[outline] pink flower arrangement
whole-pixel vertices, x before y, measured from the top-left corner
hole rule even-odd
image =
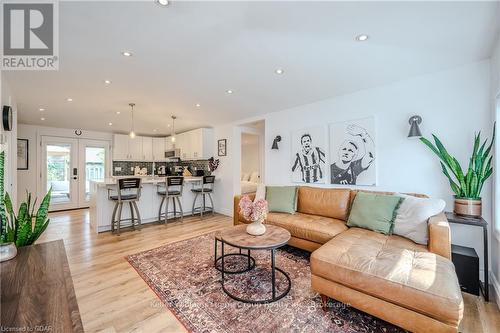
[[[256,221],[263,220],[267,217],[267,210],[268,204],[266,200],[260,199],[254,202],[246,195],[241,198],[239,204],[240,212],[246,220],[254,222]]]

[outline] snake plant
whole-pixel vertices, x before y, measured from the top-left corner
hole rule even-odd
[[[36,198],[32,204],[31,194],[27,192],[27,200],[21,203],[17,216],[15,215],[11,199],[8,193],[4,193],[4,166],[5,154],[3,150],[0,154],[0,212],[1,228],[0,243],[14,242],[17,247],[20,247],[33,244],[46,229],[50,220],[48,218],[48,212],[51,195],[51,190],[46,194],[35,215],[34,214]]]
[[[488,138],[481,144],[481,133],[475,134],[472,156],[469,161],[467,172],[464,174],[462,167],[456,158],[450,155],[440,140],[433,134],[434,144],[429,140],[423,137],[419,139],[436,154],[440,160],[442,171],[447,178],[453,191],[457,198],[474,199],[480,199],[480,194],[485,181],[491,176],[493,171],[492,164],[492,147],[495,137],[495,125],[493,128],[493,136],[489,145],[487,146]]]
[[[6,192],[4,200],[6,210],[9,216],[5,231],[5,242],[15,242],[16,246],[20,247],[33,244],[45,230],[49,224],[48,213],[51,195],[51,191],[50,189],[43,199],[35,215],[34,213],[36,203],[36,199],[32,202],[31,194],[27,192],[27,200],[21,203],[17,216],[14,212],[12,203],[9,195]]]

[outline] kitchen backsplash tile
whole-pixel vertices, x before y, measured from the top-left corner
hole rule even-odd
[[[142,168],[146,168],[147,169],[147,173],[148,175],[152,175],[153,169],[153,162],[147,162],[127,161],[113,161],[113,168],[112,170],[113,176],[129,176],[134,175],[134,171],[133,169],[137,166],[139,166],[142,170]],[[121,170],[117,172],[117,168],[121,168]]]
[[[157,174],[157,168],[164,165],[167,169],[174,166],[185,166],[198,169],[209,170],[208,164],[208,160],[195,160],[193,161],[167,162],[147,162],[125,161],[113,161],[113,168],[112,172],[113,176],[133,176],[134,174],[133,170],[137,165],[141,168],[146,168],[149,176],[153,174],[153,169],[155,169],[155,174]],[[117,167],[122,169],[120,171],[116,171]]]

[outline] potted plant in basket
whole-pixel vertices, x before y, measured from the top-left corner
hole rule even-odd
[[[263,223],[267,215],[267,201],[263,199],[260,199],[254,202],[246,195],[241,198],[239,205],[240,211],[244,218],[252,223],[248,224],[246,230],[248,234],[256,236],[263,235],[267,229]]]
[[[442,171],[449,181],[451,188],[455,194],[454,213],[461,215],[472,216],[477,217],[482,215],[481,195],[481,191],[485,182],[491,175],[493,171],[492,164],[492,147],[495,137],[495,125],[493,128],[493,136],[489,145],[487,145],[488,138],[481,144],[480,132],[475,135],[472,155],[469,161],[467,172],[465,174],[457,159],[449,154],[440,140],[433,134],[435,145],[429,140],[423,137],[419,139],[426,145],[439,157]]]

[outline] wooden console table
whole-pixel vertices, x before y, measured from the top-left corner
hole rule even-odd
[[[480,283],[481,288],[486,302],[490,301],[489,300],[489,281],[488,250],[488,237],[487,222],[481,217],[477,218],[473,217],[467,217],[456,214],[452,212],[445,212],[446,216],[450,224],[451,223],[481,227],[483,228],[483,236],[484,258],[484,286]]]
[[[84,332],[75,295],[74,289],[63,241],[56,241],[19,248],[17,256],[13,259],[0,263],[1,293],[1,323],[0,327],[1,331],[14,330],[28,332]]]

